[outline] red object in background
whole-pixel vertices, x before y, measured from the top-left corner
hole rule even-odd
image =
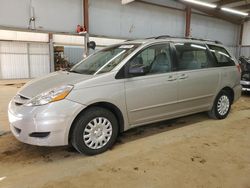
[[[77,31],[77,33],[84,32],[86,31],[85,27],[81,26],[82,25],[77,25],[76,33]]]

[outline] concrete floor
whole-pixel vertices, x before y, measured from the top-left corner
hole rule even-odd
[[[0,187],[9,188],[9,187],[50,188],[58,187],[63,188],[104,187],[110,188],[125,187],[148,187],[152,188],[167,187],[181,187],[200,188],[204,187],[219,188],[223,187],[242,188],[250,187],[250,95],[244,95],[237,103],[233,105],[232,111],[226,120],[211,120],[203,113],[150,125],[134,129],[127,132],[120,136],[116,145],[110,150],[100,155],[91,157],[78,154],[73,149],[66,147],[56,147],[52,148],[31,146],[18,142],[8,131],[7,113],[6,112],[8,101],[17,91],[20,85],[11,85],[5,86],[4,84],[0,86],[0,121],[2,129],[7,133],[0,137]]]

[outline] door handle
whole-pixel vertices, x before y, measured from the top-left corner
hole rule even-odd
[[[167,80],[168,81],[174,81],[178,79],[174,76],[169,76]]]
[[[179,77],[179,79],[184,79],[188,78],[188,75],[186,74],[181,74]]]

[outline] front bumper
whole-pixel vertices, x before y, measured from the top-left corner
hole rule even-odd
[[[33,145],[48,146],[60,146],[68,144],[68,138],[70,127],[74,119],[85,106],[75,102],[66,99],[56,102],[41,106],[31,107],[27,107],[23,105],[16,105],[14,101],[9,102],[8,114],[10,125],[11,131],[16,138],[20,141],[29,144]]]
[[[245,81],[241,80],[240,82],[242,86],[242,91],[250,91],[250,81]]]

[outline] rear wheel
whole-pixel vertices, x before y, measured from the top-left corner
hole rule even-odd
[[[208,113],[211,118],[216,119],[225,119],[228,115],[230,111],[231,107],[232,100],[230,94],[227,92],[223,90],[218,94],[218,95],[215,100],[212,108]]]
[[[71,143],[76,150],[82,153],[89,155],[93,155],[101,153],[108,149],[114,144],[118,134],[118,123],[116,118],[114,114],[108,110],[103,108],[97,107],[93,107],[82,113],[82,115],[78,117],[74,123],[72,132],[71,137]]]

